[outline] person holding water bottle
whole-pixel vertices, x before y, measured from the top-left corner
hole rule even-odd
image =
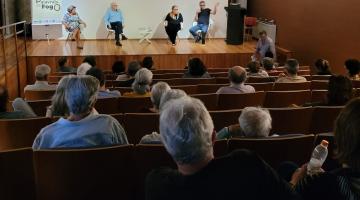
[[[291,183],[304,200],[321,199],[342,199],[351,200],[360,199],[360,118],[360,97],[351,101],[343,110],[338,117],[335,124],[335,142],[337,146],[336,153],[336,157],[341,165],[339,169],[327,172],[321,172],[321,166],[325,160],[327,155],[327,147],[328,143],[324,141],[314,150],[312,157],[309,163],[296,171],[292,176]]]

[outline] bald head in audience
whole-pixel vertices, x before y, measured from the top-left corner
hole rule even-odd
[[[247,77],[247,75],[246,71],[243,67],[237,66],[233,67],[229,70],[229,78],[231,83],[236,84],[240,84],[245,82]]]

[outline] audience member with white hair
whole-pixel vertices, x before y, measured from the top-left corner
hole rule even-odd
[[[164,94],[162,95],[159,106],[159,110],[161,113],[162,108],[169,102],[171,102],[171,100],[179,99],[187,96],[187,95],[183,90],[175,89],[171,89]],[[155,132],[151,133],[153,134],[150,134],[143,136],[140,142],[140,144],[161,144],[161,137],[159,133]]]
[[[64,80],[67,85],[64,91],[64,98],[69,115],[67,118],[61,118],[56,122],[42,129],[36,138],[33,144],[33,150],[60,148],[86,148],[108,146],[120,144],[129,144],[124,130],[118,121],[109,115],[93,114],[93,109],[96,101],[99,88],[99,82],[95,77],[85,75],[87,76],[69,76],[62,78],[69,80]]]
[[[88,63],[85,62],[81,64],[77,69],[77,75],[86,75],[87,71],[91,69],[93,67]]]
[[[160,107],[160,102],[163,95],[167,92],[171,90],[171,87],[165,82],[158,82],[152,86],[151,93],[151,100],[154,106],[152,110],[154,112],[158,112]]]
[[[214,159],[213,145],[215,140],[214,125],[209,113],[201,101],[190,97],[178,98],[167,103],[161,112],[160,121],[160,133],[164,146],[177,165],[177,169],[163,168],[154,170],[148,174],[145,184],[146,186],[146,199],[166,200],[170,199],[174,200],[187,199],[193,200],[204,199],[283,199],[298,199],[297,195],[291,188],[289,184],[284,181],[275,173],[273,169],[254,153],[247,150],[238,150],[224,157]]]
[[[48,82],[48,76],[51,72],[51,68],[47,65],[44,64],[36,66],[35,71],[35,76],[36,82],[32,85],[27,85],[24,89],[24,91],[43,91],[52,90],[56,90],[57,85],[50,85]]]
[[[151,82],[152,84],[153,73],[149,70],[145,68],[141,68],[135,75],[135,79],[132,85],[133,92],[125,93],[124,96],[129,97],[149,97],[151,96],[150,87]]]
[[[227,139],[233,137],[259,138],[263,138],[268,137],[272,128],[272,118],[268,110],[266,109],[255,107],[248,107],[243,109],[241,114],[239,118],[239,124],[226,127],[217,133],[217,139]]]
[[[249,85],[245,85],[245,82],[247,78],[247,74],[246,70],[243,67],[237,66],[230,68],[228,76],[230,81],[230,86],[222,87],[217,91],[217,94],[235,94],[250,93],[254,93],[255,91],[254,87],[253,87]]]
[[[177,99],[184,97],[188,96],[187,95],[185,91],[178,89],[172,89],[168,91],[161,97],[159,108],[161,112],[162,109],[166,104],[167,103],[172,100]]]

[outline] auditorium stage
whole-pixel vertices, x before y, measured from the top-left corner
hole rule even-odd
[[[58,58],[62,56],[68,56],[70,61],[70,65],[75,66],[80,65],[84,55],[93,55],[97,57],[97,62],[99,67],[105,70],[111,70],[112,63],[116,60],[121,60],[127,63],[133,60],[142,60],[143,57],[149,55],[153,57],[155,63],[155,67],[159,69],[177,69],[184,68],[189,58],[194,57],[199,57],[204,61],[207,67],[212,68],[231,67],[229,66],[240,65],[245,66],[249,60],[255,49],[256,41],[247,42],[242,45],[227,45],[223,39],[215,39],[207,40],[206,45],[199,44],[195,44],[193,40],[189,39],[181,39],[177,46],[173,47],[164,39],[154,39],[150,45],[146,42],[139,44],[137,40],[130,40],[122,41],[123,47],[117,47],[113,40],[89,40],[85,41],[84,50],[77,50],[75,42],[71,41],[56,40],[49,43],[46,41],[29,41],[27,46],[28,78],[29,83],[33,81],[33,72],[36,65],[41,64],[48,64],[55,70]]]

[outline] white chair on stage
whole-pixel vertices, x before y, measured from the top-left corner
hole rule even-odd
[[[105,27],[107,31],[107,33],[108,33],[106,38],[110,40],[112,39],[115,34],[115,30],[111,29],[108,28],[106,24]]]
[[[212,32],[214,24],[215,24],[214,20],[211,18],[210,17],[209,22],[208,29],[206,33],[206,36],[210,41],[212,37],[213,38]],[[193,22],[193,28],[195,25],[196,27],[198,23],[196,22],[197,21]],[[201,32],[201,30],[198,30],[197,33]]]
[[[139,33],[141,37],[139,41],[139,43],[142,43],[144,41],[148,42],[149,44],[151,43],[150,38],[151,40],[151,36],[153,32],[153,31],[151,27],[140,27],[139,29]]]

